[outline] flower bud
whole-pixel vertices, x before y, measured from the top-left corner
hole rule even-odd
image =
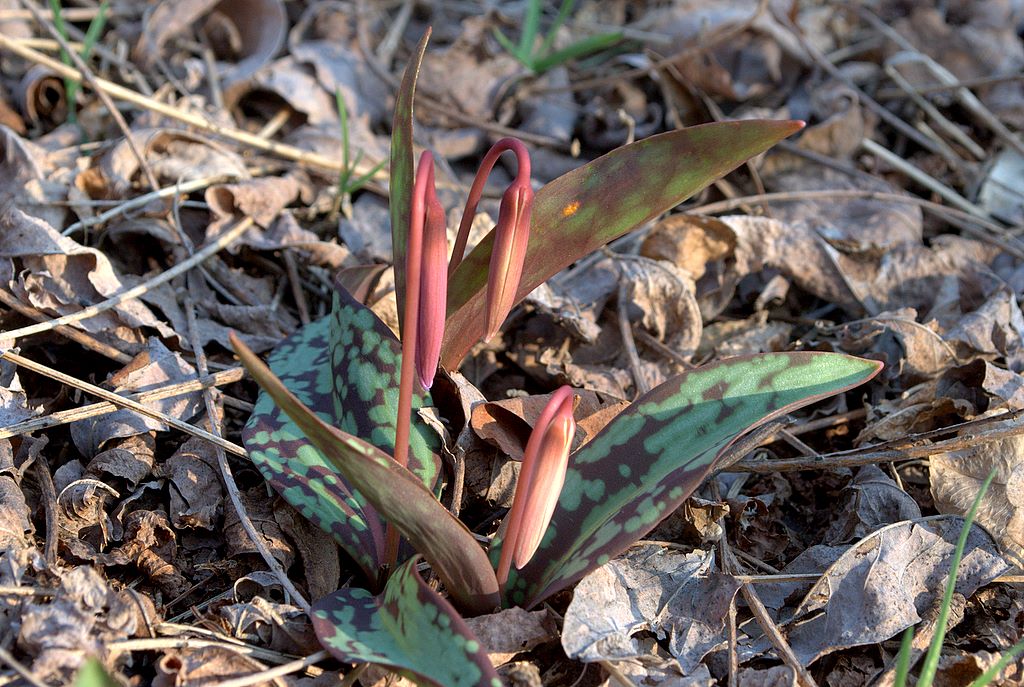
[[[517,569],[521,569],[534,555],[548,527],[564,483],[570,450],[576,427],[573,415],[573,393],[571,387],[563,386],[554,393],[542,412],[529,438],[504,536],[497,572],[499,584],[504,585],[507,580],[510,565],[513,561]]]

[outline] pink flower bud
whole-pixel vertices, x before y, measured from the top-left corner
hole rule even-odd
[[[529,240],[530,218],[534,194],[530,182],[530,161],[528,151],[522,142],[513,138],[504,138],[495,143],[485,156],[472,185],[460,226],[449,269],[450,276],[462,261],[477,205],[482,195],[486,179],[501,153],[507,150],[514,151],[518,166],[516,178],[503,195],[499,210],[499,217],[494,229],[495,237],[488,271],[486,339],[493,337],[515,304]]]
[[[432,157],[429,152],[424,152],[421,158],[419,174],[425,174],[427,178],[423,184],[417,183],[413,192],[424,194],[419,205],[414,197],[413,208],[422,207],[423,218],[422,255],[420,262],[420,292],[415,363],[420,384],[426,390],[430,389],[438,366],[445,324],[447,289],[447,232],[445,212],[436,195]]]
[[[571,387],[563,386],[554,393],[542,412],[529,438],[504,536],[497,572],[497,577],[500,585],[506,584],[511,561],[520,570],[534,555],[546,531],[564,484],[570,450],[576,427],[573,415],[573,393]]]

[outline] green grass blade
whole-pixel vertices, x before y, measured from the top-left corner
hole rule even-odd
[[[541,188],[535,195],[531,218],[531,232],[517,301],[552,276],[584,256],[672,208],[749,159],[802,128],[802,122],[753,120],[709,124],[656,135],[613,151],[558,178]],[[456,369],[467,351],[486,334],[486,284],[494,237],[493,230],[464,258],[449,282],[445,338],[442,350],[442,364],[448,369]]]
[[[507,52],[524,66],[532,70],[532,63],[530,54],[521,54],[518,46],[513,43],[505,34],[498,29],[494,29],[493,34],[495,38]]]
[[[527,57],[532,63],[532,58],[534,54],[534,43],[539,30],[539,26],[541,13],[541,4],[540,0],[528,0],[526,10],[524,14],[522,29],[518,52],[520,56]]]
[[[965,522],[957,542],[951,562],[951,568],[943,597],[935,632],[928,649],[917,684],[920,687],[931,687],[935,677],[945,635],[951,602],[954,593],[960,564],[969,534],[981,502],[996,473],[994,467],[981,486],[978,494],[965,518]]]
[[[1024,640],[1022,640],[1004,652],[1000,660],[993,665],[980,676],[971,683],[968,687],[986,687],[1020,654],[1024,651]]]
[[[541,73],[569,61],[606,49],[615,45],[623,39],[623,35],[620,31],[592,36],[581,40],[551,54],[538,58],[534,64],[534,71]]]
[[[575,3],[575,0],[563,0],[560,6],[557,14],[545,37],[541,47],[537,54],[543,59],[551,52],[558,31],[567,19]]]
[[[119,683],[107,673],[103,665],[98,659],[90,657],[83,662],[76,675],[74,680],[73,687],[120,687]]]
[[[382,169],[386,162],[386,160],[381,160],[372,168],[364,174],[358,177],[353,181],[349,182],[347,189],[347,193],[353,193],[359,190],[367,183]]]
[[[909,625],[904,632],[902,637],[894,679],[894,687],[905,687],[910,668],[912,645],[914,634],[914,627]]]

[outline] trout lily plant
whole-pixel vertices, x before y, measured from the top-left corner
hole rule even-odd
[[[837,354],[796,352],[734,358],[689,371],[644,394],[573,454],[569,450],[575,428],[571,388],[555,391],[529,439],[511,511],[486,549],[439,501],[440,441],[414,411],[432,405],[430,390],[438,365],[454,370],[475,343],[494,334],[512,307],[548,278],[595,249],[663,213],[715,179],[799,129],[799,122],[753,121],[712,124],[658,135],[620,148],[532,191],[528,153],[520,141],[503,138],[488,152],[473,186],[449,262],[444,210],[434,194],[432,157],[425,152],[414,171],[412,144],[412,107],[416,76],[427,44],[424,36],[406,72],[396,101],[391,160],[391,219],[397,293],[402,320],[400,340],[368,309],[339,288],[331,315],[288,338],[269,357],[267,366],[235,339],[237,354],[263,389],[242,436],[252,460],[282,497],[334,538],[361,568],[371,589],[344,588],[316,602],[312,620],[321,643],[341,661],[380,663],[428,685],[501,685],[484,649],[459,614],[477,615],[516,605],[530,609],[630,547],[679,506],[698,486],[735,439],[766,420],[865,382],[878,372],[879,363]],[[465,256],[468,231],[489,170],[504,151],[517,157],[517,177],[503,195],[496,227]],[[446,597],[426,584],[416,568],[425,561],[443,584]]]

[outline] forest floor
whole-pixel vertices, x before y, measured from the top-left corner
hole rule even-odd
[[[77,1],[56,16],[33,0],[0,2],[0,415],[0,684],[69,685],[86,656],[97,656],[120,685],[286,685],[389,684],[401,679],[377,668],[357,673],[324,651],[290,586],[312,601],[360,579],[357,566],[274,492],[238,445],[259,389],[238,364],[227,337],[232,330],[261,355],[330,310],[334,276],[340,273],[364,286],[365,301],[386,323],[397,323],[388,213],[388,154],[396,89],[414,48],[429,25],[433,31],[417,86],[415,144],[434,152],[441,204],[457,212],[488,145],[509,134],[528,144],[536,187],[620,146],[675,128],[736,119],[800,119],[807,127],[672,210],[556,275],[515,309],[497,338],[475,347],[461,366],[462,383],[488,402],[445,429],[460,440],[462,518],[488,537],[510,506],[514,447],[536,416],[534,399],[565,383],[588,392],[596,430],[627,402],[692,367],[730,356],[792,350],[835,351],[881,360],[886,366],[870,383],[786,416],[627,553],[524,617],[477,621],[474,626],[504,679],[515,685],[893,685],[901,635],[915,624],[914,666],[938,629],[937,612],[964,515],[994,469],[964,556],[935,684],[966,685],[1024,637],[1024,239],[1024,10],[1019,2],[813,2],[580,0],[535,57],[595,36],[606,36],[592,53],[529,68],[502,47],[497,30],[518,42],[527,3],[229,0]],[[516,166],[498,164],[478,221],[488,230]],[[337,94],[344,100],[351,180],[367,176],[361,188],[338,190],[343,148]],[[1024,685],[1020,655],[994,684]],[[150,415],[127,409],[119,397],[143,393]],[[541,37],[556,17],[559,3],[542,3]]]

